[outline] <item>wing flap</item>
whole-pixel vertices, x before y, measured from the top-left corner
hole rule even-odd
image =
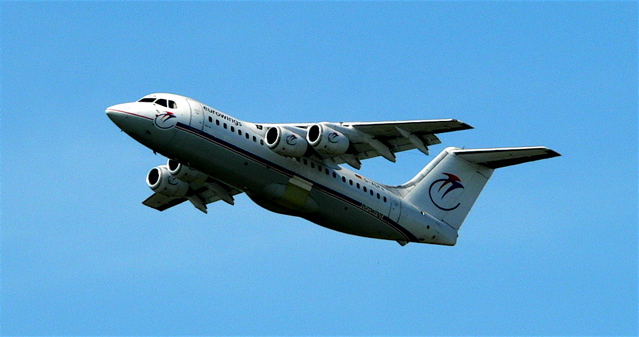
[[[157,193],[155,193],[142,202],[145,205],[151,208],[155,209],[159,211],[163,211],[167,209],[177,205],[187,200],[186,198],[178,198],[165,196]]]
[[[219,181],[211,181],[206,183],[193,183],[190,185],[191,193],[184,197],[170,197],[155,193],[145,200],[143,202],[144,205],[162,212],[167,209],[180,204],[185,201],[190,200],[196,208],[206,213],[206,205],[217,201],[222,200],[230,204],[233,204],[233,196],[243,192]]]

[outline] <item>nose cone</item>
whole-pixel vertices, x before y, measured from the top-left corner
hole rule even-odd
[[[127,117],[131,110],[128,104],[119,104],[107,108],[105,112],[112,122],[113,122],[120,127],[122,127],[122,123],[127,119]]]
[[[169,143],[175,133],[175,128],[166,128],[165,124],[157,124],[158,116],[157,111],[151,104],[147,103],[132,102],[128,103],[120,104],[108,107],[105,112],[111,121],[119,127],[123,131],[136,140],[156,151],[161,152],[161,148]],[[169,118],[173,120],[177,118]]]

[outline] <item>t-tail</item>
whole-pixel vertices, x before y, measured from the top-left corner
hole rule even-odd
[[[495,169],[527,162],[555,157],[560,155],[558,153],[545,147],[527,147],[480,149],[462,149],[450,147],[443,151],[418,174],[408,182],[398,187],[400,193],[406,201],[412,204],[418,209],[429,214],[453,228],[458,230]]]

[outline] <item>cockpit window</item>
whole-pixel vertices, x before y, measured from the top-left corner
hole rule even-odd
[[[178,107],[175,101],[164,99],[158,99],[150,97],[146,97],[148,98],[143,98],[138,101],[138,102],[142,102],[155,103],[171,109],[177,109]]]

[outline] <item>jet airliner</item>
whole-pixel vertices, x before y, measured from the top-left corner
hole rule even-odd
[[[457,241],[458,231],[478,196],[495,169],[527,162],[560,156],[557,152],[542,146],[505,148],[473,149],[446,148],[409,181],[397,186],[386,185],[365,177],[345,166],[360,169],[362,160],[380,156],[392,162],[396,161],[395,153],[415,149],[428,155],[430,146],[441,143],[437,134],[473,128],[456,119],[418,120],[375,122],[332,122],[288,124],[261,124],[241,120],[188,97],[165,93],[146,95],[136,102],[115,105],[106,109],[106,114],[120,129],[145,146],[169,159],[167,163],[151,169],[145,179],[153,194],[142,203],[161,212],[186,201],[206,214],[209,204],[220,200],[232,205],[237,194],[244,193],[257,204],[270,211],[299,217],[333,230],[358,236],[396,241],[402,245],[412,242],[454,246]]]

